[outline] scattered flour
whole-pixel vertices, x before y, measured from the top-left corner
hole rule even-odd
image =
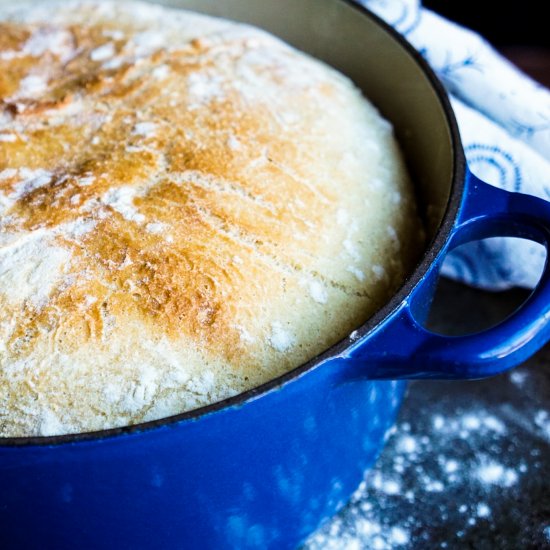
[[[415,438],[414,438],[409,435],[405,435],[398,440],[397,447],[398,451],[404,453],[409,454],[414,452],[417,450],[417,446]]]
[[[196,102],[199,104],[205,104],[217,99],[221,99],[224,93],[222,85],[223,80],[220,76],[203,72],[202,73],[194,72],[189,75],[187,82],[188,90],[191,100]]]
[[[241,143],[238,139],[238,138],[233,135],[230,135],[227,141],[227,145],[229,149],[234,151],[238,150],[242,147]]]
[[[89,218],[79,218],[75,220],[61,225],[56,229],[55,233],[70,238],[74,239],[78,239],[82,237],[88,233],[93,230],[96,225],[96,220]]]
[[[163,64],[163,65],[156,66],[152,72],[153,79],[154,78],[158,80],[162,80],[166,78],[169,74],[170,72],[170,67],[167,65]]]
[[[72,53],[72,38],[70,32],[64,29],[46,28],[41,27],[37,29],[27,40],[21,50],[2,50],[0,53],[0,59],[8,60],[27,56],[36,57],[40,57],[47,53],[57,56],[63,62],[69,59]]]
[[[72,37],[70,32],[66,29],[46,28],[40,28],[29,37],[22,50],[22,55],[29,55],[35,57],[40,57],[49,52],[61,58],[62,62],[70,56],[72,49]]]
[[[90,59],[95,62],[104,61],[111,58],[115,55],[115,48],[114,43],[110,42],[96,48],[90,52]]]
[[[404,529],[400,527],[392,527],[390,533],[390,540],[392,544],[397,545],[404,545],[408,543],[410,539],[409,533]]]
[[[382,266],[378,265],[373,265],[371,269],[377,281],[378,280],[382,280],[386,276],[386,272],[384,268]]]
[[[515,385],[522,387],[525,382],[527,378],[527,373],[520,371],[515,370],[510,373],[510,379]]]
[[[491,515],[491,511],[487,504],[483,503],[479,503],[476,508],[476,513],[479,518],[486,518],[490,516]]]
[[[115,29],[105,29],[102,34],[105,36],[114,40],[121,40],[124,38],[124,34],[122,31]]]
[[[349,239],[344,239],[343,244],[344,248],[348,255],[355,260],[360,260],[361,257],[355,246]]]
[[[112,208],[123,216],[126,220],[140,223],[145,220],[145,216],[139,213],[133,202],[135,197],[138,196],[138,189],[133,186],[122,186],[124,187],[110,188],[103,196],[102,203]]]
[[[131,41],[134,48],[134,54],[139,57],[144,57],[161,48],[165,45],[165,38],[163,34],[155,31],[144,31],[146,32],[139,33],[133,36]]]
[[[37,97],[47,89],[47,81],[42,77],[38,75],[29,75],[21,80],[19,84],[19,89],[16,95],[18,97]]]
[[[8,302],[19,303],[28,301],[38,308],[46,302],[50,293],[63,276],[65,267],[70,259],[70,252],[66,249],[55,245],[52,241],[52,236],[46,230],[38,230],[31,233],[21,235],[14,241],[0,248],[0,289],[10,289],[4,294],[3,290],[0,290]]]
[[[440,430],[444,427],[445,423],[445,422],[442,416],[438,415],[437,415],[433,417],[433,426],[435,430]]]
[[[383,492],[388,495],[395,495],[399,494],[401,489],[401,485],[394,479],[384,479],[379,473],[373,477],[372,483],[373,487],[378,490]]]
[[[295,339],[292,334],[285,330],[280,322],[273,322],[271,325],[271,333],[269,337],[269,342],[272,347],[276,350],[280,352],[284,352],[291,348],[295,344]]]
[[[328,524],[310,537],[304,546],[305,550],[324,550],[328,548],[339,550],[358,547],[362,549],[431,548],[450,548],[455,546],[445,540],[432,544],[430,540],[431,514],[435,514],[442,533],[448,534],[447,522],[452,518],[456,538],[466,541],[473,529],[485,522],[494,522],[493,504],[498,507],[504,491],[517,491],[523,476],[529,469],[524,461],[517,463],[500,450],[500,444],[507,441],[510,429],[502,418],[480,407],[473,406],[451,415],[432,414],[417,435],[411,423],[403,421],[389,438],[382,462],[369,471],[347,507]],[[545,410],[534,410],[531,421],[545,437],[549,428],[550,417]],[[543,528],[545,536],[550,543],[550,525]],[[435,510],[430,503],[434,501],[442,503]],[[456,501],[457,496],[467,501]]]
[[[328,294],[325,286],[320,282],[315,280],[309,281],[309,291],[310,295],[313,299],[315,301],[321,304],[325,304],[328,298]]]
[[[542,431],[544,437],[550,442],[550,416],[547,411],[543,410],[538,410],[535,415],[534,420],[535,425]]]
[[[133,134],[144,137],[154,137],[157,127],[156,123],[150,122],[140,122],[135,125],[133,130]]]
[[[359,269],[353,266],[347,266],[347,271],[353,274],[359,282],[363,282],[365,279],[365,274]]]
[[[506,468],[502,465],[493,461],[488,461],[480,465],[475,472],[477,477],[481,483],[486,485],[491,484],[499,485],[505,487],[509,487],[515,484],[518,480],[518,476],[516,471],[512,469]]]
[[[6,196],[0,193],[0,215],[19,200],[33,191],[41,187],[48,185],[52,180],[53,175],[51,172],[41,169],[32,170],[27,168],[21,168],[17,170],[10,169],[0,172],[0,179],[16,178],[18,180],[14,187],[13,192]]]
[[[427,492],[440,492],[444,491],[445,487],[443,483],[440,481],[427,478],[425,481],[424,487]]]
[[[106,70],[115,70],[122,66],[125,60],[121,57],[111,57],[113,58],[109,58],[102,64],[102,68]]]
[[[168,230],[169,229],[169,225],[165,223],[161,222],[154,222],[152,223],[148,223],[146,226],[146,231],[153,234],[160,234]]]
[[[1,171],[0,172],[0,181],[3,180],[10,179],[16,176],[17,176],[18,170],[14,168],[8,168]]]
[[[459,463],[455,460],[452,459],[445,462],[444,467],[445,472],[449,474],[455,473],[459,468]]]
[[[40,432],[42,436],[56,435],[63,432],[64,428],[63,424],[58,417],[54,412],[48,409],[41,410],[39,421],[40,425]]]
[[[480,428],[481,423],[477,416],[471,415],[467,415],[463,417],[462,421],[462,425],[467,429],[472,430],[476,430]]]
[[[484,426],[488,429],[503,435],[507,434],[506,433],[506,429],[504,423],[495,417],[493,416],[488,416],[483,418],[482,422]]]
[[[245,343],[252,343],[256,340],[255,339],[249,331],[244,327],[240,325],[239,325],[235,327],[239,331],[240,340]]]

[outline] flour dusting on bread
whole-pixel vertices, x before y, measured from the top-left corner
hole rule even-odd
[[[262,31],[241,24],[138,2],[68,2],[18,5],[0,10],[0,436],[46,435],[97,430],[169,416],[226,398],[265,382],[307,361],[350,333],[385,303],[411,270],[423,245],[413,192],[391,128],[346,77]]]

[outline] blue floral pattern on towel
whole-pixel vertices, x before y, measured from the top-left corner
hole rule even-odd
[[[488,183],[509,190],[532,194],[550,200],[550,92],[529,78],[501,56],[479,35],[461,27],[422,7],[419,0],[361,0],[361,2],[384,19],[406,37],[430,64],[448,91],[459,125],[469,166],[476,175]],[[478,286],[495,290],[518,286],[533,287],[538,281],[545,258],[545,251],[541,246],[525,241],[498,238],[467,244],[448,256],[443,267],[444,275]]]

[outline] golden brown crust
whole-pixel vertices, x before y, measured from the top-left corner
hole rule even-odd
[[[42,434],[103,428],[175,413],[241,391],[294,367],[337,341],[372,314],[401,282],[417,256],[420,229],[410,188],[389,128],[345,78],[261,32],[243,26],[196,16],[190,24],[161,8],[107,4],[101,9],[73,3],[47,19],[35,10],[14,12],[0,23],[0,317],[0,433],[7,435]],[[129,17],[135,7],[145,12],[144,17]]]

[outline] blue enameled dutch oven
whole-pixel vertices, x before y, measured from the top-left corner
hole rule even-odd
[[[182,0],[167,3],[259,25],[348,74],[393,123],[415,181],[429,231],[430,246],[411,277],[386,306],[356,332],[359,337],[346,339],[306,364],[273,381],[229,400],[166,419],[102,432],[56,437],[5,439],[0,442],[0,547],[7,549],[78,549],[293,548],[344,505],[380,452],[388,429],[392,426],[404,392],[406,379],[433,378],[460,379],[491,376],[517,365],[548,341],[550,333],[550,270],[547,265],[540,283],[523,307],[498,326],[480,334],[452,338],[431,333],[423,327],[441,262],[449,250],[465,242],[492,236],[523,237],[547,245],[550,241],[550,204],[532,197],[498,190],[479,181],[466,168],[456,124],[444,92],[422,59],[391,29],[369,12],[346,0]]]

